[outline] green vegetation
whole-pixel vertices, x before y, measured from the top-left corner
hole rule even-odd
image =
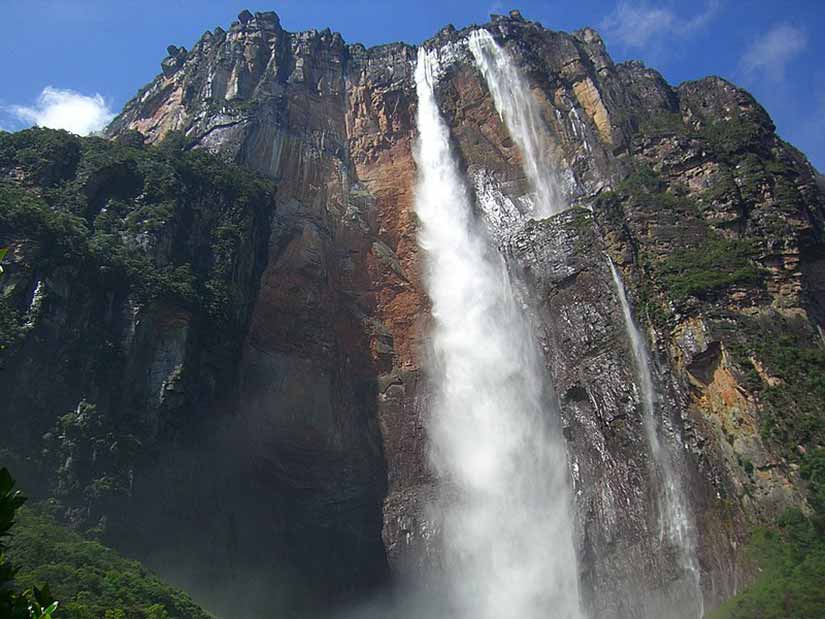
[[[802,478],[808,482],[808,500],[809,504],[814,511],[813,523],[816,525],[820,532],[823,532],[823,525],[825,525],[825,448],[819,448],[811,452],[810,456],[805,457],[800,467],[800,474]]]
[[[18,511],[26,499],[20,492],[14,489],[15,483],[6,468],[0,468],[0,616],[4,619],[51,619],[58,607],[58,603],[52,597],[47,585],[39,588],[35,585],[21,593],[15,592],[15,580],[18,574],[6,553],[8,544],[5,539],[9,537]]]
[[[696,141],[717,162],[722,164],[713,185],[700,198],[705,205],[737,198],[745,203],[757,203],[763,200],[765,188],[772,188],[779,209],[795,212],[800,206],[803,199],[796,185],[791,180],[796,174],[794,165],[785,160],[777,158],[777,153],[770,151],[770,130],[759,122],[742,116],[703,122],[700,128],[695,128],[684,123],[681,114],[674,112],[661,112],[650,117],[639,127],[639,136],[644,137],[668,137],[673,136]]]
[[[616,192],[629,197],[638,198],[648,195],[656,195],[664,193],[667,188],[666,184],[660,176],[649,165],[643,164],[638,166],[616,186]]]
[[[715,183],[699,196],[703,204],[710,204],[724,202],[733,199],[739,199],[740,196],[739,189],[733,176],[729,169],[722,169],[716,177]]]
[[[676,112],[661,111],[661,112],[647,116],[639,128],[639,133],[645,136],[653,136],[686,135],[688,132],[688,128],[685,124],[680,113]]]
[[[166,299],[189,308],[206,308],[211,319],[227,322],[233,317],[231,306],[241,304],[244,293],[232,277],[243,243],[255,221],[267,216],[272,206],[272,186],[262,178],[201,151],[186,152],[174,137],[155,148],[146,148],[94,138],[79,138],[65,132],[36,128],[12,134],[0,134],[0,168],[22,170],[23,183],[0,181],[0,232],[9,231],[41,243],[38,268],[47,271],[67,264],[90,276],[102,279],[104,284],[126,286],[138,300]],[[159,261],[153,247],[164,246],[169,255]],[[186,229],[189,238],[182,236],[181,227]]]
[[[113,551],[96,542],[88,540],[61,526],[45,513],[44,505],[32,510],[22,507],[26,499],[20,492],[14,490],[14,482],[6,468],[0,468],[0,618],[5,619],[131,619],[210,619],[210,615],[201,609],[184,593],[164,584],[137,562],[126,560]],[[54,601],[52,590],[62,602]]]
[[[747,153],[741,157],[736,167],[736,175],[739,180],[739,189],[743,200],[750,203],[758,202],[761,198],[763,192],[763,188],[769,183],[769,178],[766,173],[763,161],[759,156],[753,153]]]
[[[773,212],[761,215],[760,224],[768,234],[783,234],[787,225],[785,214],[797,214],[804,205],[804,199],[794,179],[798,176],[795,162],[783,151],[772,150],[771,130],[757,120],[742,116],[703,122],[699,128],[686,125],[679,113],[661,112],[648,118],[639,129],[640,137],[666,137],[675,136],[693,141],[719,165],[713,184],[697,198],[704,208],[711,208],[715,204],[735,201],[745,208],[749,205],[764,203],[766,195],[774,196]],[[647,190],[656,193],[662,190],[651,190],[648,186]]]
[[[748,389],[757,395],[761,404],[760,423],[762,437],[775,451],[791,461],[799,461],[801,477],[808,483],[808,503],[813,511],[809,514],[790,509],[774,526],[756,530],[748,549],[749,556],[761,571],[754,585],[709,615],[708,619],[745,619],[816,618],[825,616],[825,448],[825,417],[822,412],[825,401],[825,350],[820,346],[811,326],[802,318],[788,318],[772,312],[755,317],[737,315],[724,336],[737,365],[745,370],[744,382]]]
[[[766,129],[752,121],[738,116],[725,120],[717,120],[711,123],[707,123],[698,131],[697,135],[706,142],[717,157],[724,160],[729,160],[740,154],[758,151],[760,142],[764,139]]]
[[[81,140],[67,132],[36,128],[20,132],[0,134],[0,167],[19,166],[27,172],[34,184],[50,187],[63,181],[76,172],[81,156]]]
[[[602,192],[597,198],[594,210],[599,218],[609,227],[616,229],[624,228],[627,224],[623,205],[627,203],[631,206],[647,211],[671,210],[674,214],[696,212],[696,206],[688,199],[683,196],[667,192],[667,184],[649,165],[642,164],[620,182],[613,191]],[[658,327],[664,326],[670,314],[668,307],[655,282],[657,273],[655,257],[641,250],[637,255],[638,265],[641,275],[636,284],[637,303],[640,314],[650,323]]]
[[[575,239],[576,249],[577,252],[586,252],[588,247],[592,244],[593,226],[591,213],[588,209],[579,207],[569,209],[565,214],[566,216],[561,222],[565,229],[572,233]]]
[[[698,205],[678,190],[669,190],[663,179],[647,165],[641,165],[616,186],[616,191],[600,194],[596,209],[615,219],[621,203],[626,200],[635,208],[643,212],[664,210],[673,215],[675,221],[696,222],[703,234],[687,234],[673,237],[674,250],[665,257],[639,256],[645,275],[646,289],[639,292],[648,318],[660,322],[666,318],[651,280],[658,282],[667,292],[671,300],[681,302],[691,297],[710,299],[732,286],[740,285],[753,286],[760,285],[763,279],[762,269],[753,261],[757,254],[756,246],[751,241],[721,238],[705,227],[700,218]],[[621,217],[615,223],[619,224],[623,221]]]
[[[72,493],[82,494],[85,503],[90,504],[111,496],[128,493],[131,465],[140,455],[142,444],[136,433],[128,432],[126,426],[116,428],[111,417],[98,411],[97,406],[82,400],[77,408],[59,418],[55,428],[44,435],[44,445],[49,454],[62,465],[56,471],[56,482],[61,494]]]
[[[812,330],[803,319],[792,320],[773,313],[756,318],[743,316],[737,318],[737,332],[730,337],[732,351],[740,367],[747,368],[746,383],[749,389],[757,393],[762,404],[761,419],[761,432],[764,440],[778,447],[785,457],[797,459],[799,445],[808,448],[825,443],[825,416],[822,411],[825,400],[825,350],[816,344]],[[773,380],[771,385],[763,379],[752,365],[750,358],[756,359]]]
[[[667,184],[658,173],[645,163],[637,166],[635,170],[619,183],[616,187],[615,194],[632,201],[634,205],[644,210],[663,210],[672,212],[677,214],[698,215],[699,211],[698,206],[684,194],[684,190],[677,187],[669,192]],[[611,199],[611,193],[601,194],[600,199]]]
[[[637,286],[637,302],[640,313],[651,324],[656,327],[664,327],[667,323],[670,313],[669,309],[661,300],[654,281],[655,267],[644,253],[639,256],[639,264],[642,275]]]
[[[4,297],[0,294],[0,353],[10,345],[14,343],[22,332],[20,316],[16,308]]]
[[[575,207],[568,211],[568,219],[562,224],[569,230],[574,231],[579,234],[592,232],[592,215],[588,209],[579,207]]]
[[[720,119],[704,123],[699,130],[685,124],[680,113],[663,111],[652,115],[643,122],[639,128],[639,135],[647,137],[657,137],[678,136],[702,141],[718,159],[731,161],[743,154],[758,151],[767,130],[756,122],[740,116],[727,119]]]
[[[803,458],[801,476],[808,481],[809,501],[814,513],[809,517],[798,510],[789,510],[779,521],[775,527],[758,529],[754,534],[747,551],[761,571],[755,583],[745,591],[728,601],[715,611],[707,615],[707,619],[785,619],[789,618],[812,619],[825,616],[825,449],[818,449]]]
[[[94,541],[88,540],[58,524],[41,509],[24,509],[20,513],[10,548],[10,557],[19,570],[15,579],[20,587],[30,587],[37,583],[48,582],[52,591],[61,603],[56,619],[208,619],[209,615],[194,604],[188,595],[165,584],[137,562],[125,559],[112,550]]]
[[[752,260],[756,253],[754,245],[749,241],[711,237],[706,239],[697,246],[674,251],[657,267],[663,282],[675,300],[683,300],[690,296],[705,297],[734,285],[759,285],[762,280],[762,271]]]
[[[174,136],[157,147],[145,147],[136,134],[121,142],[74,136],[65,132],[36,128],[12,134],[0,133],[0,240],[13,239],[14,262],[0,278],[0,365],[30,343],[36,358],[60,357],[47,379],[60,388],[69,384],[75,390],[70,407],[85,393],[89,398],[78,410],[54,409],[47,397],[24,412],[20,426],[45,439],[18,452],[15,440],[7,442],[8,461],[26,458],[54,485],[48,489],[83,520],[84,529],[106,525],[107,501],[128,491],[131,472],[155,454],[156,441],[182,431],[202,401],[190,396],[203,384],[199,394],[219,391],[233,380],[246,324],[264,263],[274,199],[273,183],[200,150],[188,153],[182,136]],[[186,361],[175,378],[182,389],[161,403],[162,411],[153,416],[145,413],[145,392],[128,362],[127,347],[148,348],[141,330],[136,329],[137,341],[124,338],[125,318],[134,316],[136,328],[173,315],[186,331]],[[46,338],[31,337],[48,324],[37,317],[52,311],[61,312],[61,331],[44,351]],[[34,390],[37,372],[30,373]]]

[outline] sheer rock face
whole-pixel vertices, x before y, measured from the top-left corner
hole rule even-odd
[[[708,608],[748,582],[749,570],[739,553],[749,527],[801,502],[794,465],[760,430],[760,395],[746,384],[732,329],[748,316],[801,319],[812,336],[825,313],[822,191],[803,156],[779,139],[767,114],[747,93],[716,77],[671,87],[655,72],[638,63],[613,64],[596,32],[554,33],[515,14],[486,25],[521,67],[543,112],[548,142],[567,201],[593,208],[530,224],[518,217],[498,219],[490,232],[507,256],[534,311],[549,373],[559,398],[576,499],[577,544],[585,604],[594,617],[662,616],[686,594],[673,553],[657,536],[656,493],[641,418],[638,390],[606,254],[619,266],[652,351],[665,439],[675,449],[699,535],[699,558]],[[280,497],[288,506],[277,529],[331,532],[310,545],[308,567],[335,564],[327,589],[358,592],[386,576],[385,554],[394,573],[425,575],[437,558],[438,528],[426,508],[436,489],[426,454],[428,302],[423,283],[426,273],[415,238],[415,48],[398,43],[367,49],[330,32],[287,33],[273,13],[246,14],[228,29],[205,34],[190,51],[171,47],[161,75],[140,92],[108,129],[112,137],[136,128],[152,143],[177,130],[190,142],[277,179],[278,193],[267,259],[244,344],[237,415],[255,429],[247,451],[251,466],[271,471],[261,479],[261,492]],[[449,27],[424,45],[440,52],[443,70],[436,92],[463,168],[484,217],[483,194],[518,205],[531,196],[517,150],[465,45],[467,32]],[[749,241],[762,279],[728,284],[708,295],[678,296],[655,267],[675,252],[691,250],[711,238]],[[640,197],[619,183],[644,164],[657,174],[657,189]],[[341,567],[356,555],[370,565],[351,578]]]

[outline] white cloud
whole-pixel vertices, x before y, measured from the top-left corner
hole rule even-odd
[[[721,0],[708,0],[703,11],[689,18],[680,17],[670,8],[650,5],[646,3],[619,2],[615,10],[601,22],[600,27],[608,37],[615,38],[628,47],[643,48],[653,41],[674,35],[684,37],[688,36],[702,29],[713,19],[721,5]]]
[[[114,114],[101,95],[87,96],[74,91],[46,86],[33,106],[11,106],[6,109],[19,120],[27,123],[49,128],[62,129],[81,135],[86,135],[103,129],[113,118]]]
[[[790,60],[804,49],[807,44],[807,35],[801,30],[787,23],[781,23],[775,25],[762,36],[754,41],[746,51],[741,62],[744,71],[749,75],[764,74],[770,81],[781,81],[784,77],[786,66]]]

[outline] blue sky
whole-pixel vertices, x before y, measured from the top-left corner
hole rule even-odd
[[[190,47],[204,31],[220,25],[226,28],[242,9],[277,11],[287,30],[329,27],[342,33],[347,41],[370,45],[399,40],[415,43],[429,37],[448,22],[458,27],[486,21],[489,13],[518,8],[527,17],[555,30],[572,30],[588,25],[600,30],[614,60],[640,59],[661,71],[671,84],[715,73],[749,89],[770,112],[782,137],[802,149],[819,169],[825,172],[825,4],[825,0],[710,0],[649,2],[645,0],[524,0],[520,1],[472,0],[270,0],[266,2],[215,0],[0,0],[0,22],[6,26],[0,44],[0,66],[4,87],[0,92],[0,128],[15,130],[31,124],[63,126],[81,134],[95,129],[158,73],[167,44]]]

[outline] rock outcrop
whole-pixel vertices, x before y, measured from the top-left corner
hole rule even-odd
[[[124,495],[94,509],[108,520],[114,544],[137,554],[220,611],[224,592],[248,596],[251,613],[275,600],[294,610],[310,599],[325,608],[366,592],[391,576],[425,577],[436,561],[438,532],[426,509],[436,487],[427,463],[426,426],[429,398],[425,369],[429,316],[413,206],[415,187],[415,48],[401,43],[367,49],[329,31],[285,32],[276,14],[244,12],[228,29],[205,33],[190,51],[170,45],[159,76],[130,101],[108,129],[108,137],[126,139],[139,131],[149,145],[176,142],[188,149],[203,149],[273,180],[278,188],[272,215],[250,222],[233,277],[245,283],[237,334],[205,334],[231,339],[231,356],[210,362],[193,358],[208,327],[195,326],[192,310],[159,304],[133,307],[130,294],[105,293],[53,271],[46,280],[33,273],[35,247],[5,226],[2,239],[13,239],[13,265],[2,278],[3,291],[12,285],[35,325],[7,355],[2,381],[20,395],[3,401],[0,412],[27,439],[16,446],[35,454],[58,418],[84,403],[111,410],[100,381],[80,369],[57,384],[39,385],[40,373],[70,357],[45,357],[60,342],[111,322],[115,349],[126,357],[131,407],[149,415],[182,397],[189,411],[170,427],[159,424]],[[752,570],[740,552],[750,526],[770,520],[788,506],[804,504],[796,468],[799,450],[822,443],[825,429],[803,394],[804,382],[760,341],[760,332],[788,334],[790,349],[817,348],[825,311],[823,272],[825,204],[821,181],[800,153],[777,137],[768,115],[746,92],[717,77],[670,87],[659,74],[637,62],[614,64],[596,31],[552,32],[514,12],[484,26],[516,60],[541,108],[552,158],[566,199],[574,208],[552,219],[525,222],[509,215],[531,197],[521,158],[465,45],[469,31],[447,27],[422,45],[439,51],[442,69],[436,94],[479,209],[523,286],[560,405],[576,499],[577,546],[585,604],[592,617],[665,617],[687,593],[675,570],[673,552],[657,535],[653,479],[642,426],[642,411],[607,255],[619,266],[653,354],[662,425],[676,450],[699,534],[699,558],[706,607],[711,608],[748,582]],[[160,264],[170,260],[166,243],[204,249],[212,232],[192,229],[184,218],[168,239],[149,236],[146,249]],[[29,186],[52,182],[4,164],[9,181]],[[107,184],[116,170],[100,178],[102,206],[120,197]],[[66,492],[67,513],[78,514],[89,498]],[[147,532],[134,542],[123,531],[140,524]],[[212,376],[238,363],[226,382]],[[492,213],[489,200],[513,209]],[[31,467],[33,484],[43,473]]]

